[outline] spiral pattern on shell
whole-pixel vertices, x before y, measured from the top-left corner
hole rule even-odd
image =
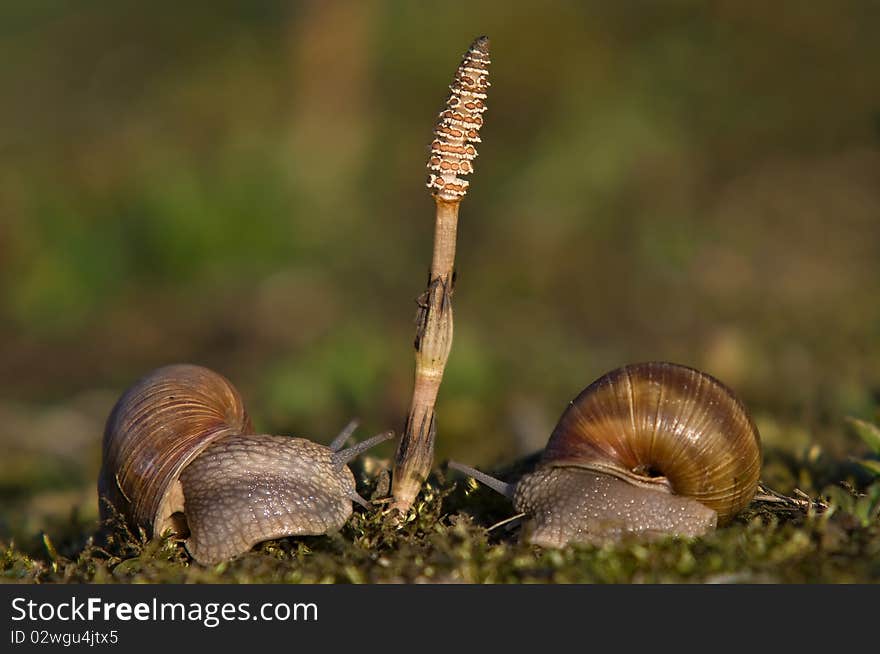
[[[587,387],[565,410],[549,440],[541,461],[543,467],[584,467],[613,472],[617,470],[624,479],[654,483],[666,479],[673,493],[693,498],[717,512],[719,525],[726,522],[748,505],[756,491],[761,465],[760,438],[756,427],[743,405],[726,386],[708,374],[677,364],[652,362],[622,367],[606,374]]]
[[[239,393],[225,377],[206,368],[185,363],[158,368],[141,379],[125,392],[115,405],[106,424],[103,441],[103,463],[99,481],[99,494],[120,510],[130,522],[160,534],[171,525],[171,515],[182,498],[178,479],[181,471],[214,441],[226,435],[252,433],[253,429]],[[102,505],[102,516],[106,517],[107,507]]]
[[[439,114],[427,166],[429,171],[427,186],[437,198],[450,202],[462,200],[470,183],[461,177],[473,171],[473,161],[478,154],[473,144],[480,142],[479,131],[483,123],[482,114],[486,109],[485,101],[488,89],[489,39],[482,35],[474,41],[464,56],[450,87],[451,92],[447,100],[445,109]]]

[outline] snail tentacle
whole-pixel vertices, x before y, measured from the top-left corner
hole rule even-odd
[[[353,419],[346,424],[346,425],[333,440],[328,447],[335,452],[339,451],[347,442],[359,426],[359,419]]]
[[[372,507],[371,503],[356,492],[352,492],[349,496],[350,499],[366,509],[371,509]]]
[[[390,430],[374,436],[353,446],[333,453],[332,458],[335,466],[337,470],[342,469],[349,462],[365,451],[373,447],[378,444],[393,438],[395,432]]]
[[[472,467],[453,461],[448,461],[448,467],[463,473],[473,478],[506,497],[513,498],[514,490],[514,484],[507,483],[480,471]]]

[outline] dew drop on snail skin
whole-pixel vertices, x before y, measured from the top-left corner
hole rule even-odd
[[[588,387],[564,410],[535,471],[525,475],[515,484],[505,484],[467,466],[450,462],[450,467],[458,469],[511,498],[517,511],[524,514],[522,537],[526,542],[546,547],[562,547],[569,543],[601,543],[632,535],[653,538],[668,535],[696,537],[726,523],[750,503],[756,492],[761,465],[760,435],[744,406],[719,380],[692,368],[665,362],[653,362],[626,366],[605,374]]]
[[[199,366],[179,364],[162,367],[141,378],[122,395],[110,413],[105,430],[98,490],[102,521],[109,519],[115,509],[132,528],[145,528],[148,534],[189,531],[185,547],[197,562],[210,566],[248,551],[258,542],[293,535],[318,535],[339,529],[352,513],[352,502],[369,506],[356,492],[354,476],[346,463],[373,445],[393,437],[390,431],[343,450],[342,446],[352,431],[344,431],[328,447],[305,439],[255,433],[238,392],[224,376]]]

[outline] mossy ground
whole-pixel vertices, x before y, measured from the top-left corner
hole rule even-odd
[[[181,544],[170,539],[147,539],[115,524],[99,532],[95,523],[80,521],[74,516],[45,534],[35,534],[28,544],[0,543],[0,580],[15,583],[658,583],[851,583],[880,581],[880,481],[869,480],[858,489],[848,482],[828,483],[821,492],[794,490],[794,503],[757,500],[731,524],[695,541],[672,538],[648,543],[635,540],[603,546],[572,546],[559,550],[544,550],[519,543],[517,527],[486,528],[512,514],[507,500],[456,476],[437,471],[430,479],[409,518],[397,525],[380,508],[368,513],[358,509],[340,532],[324,537],[292,538],[263,543],[243,556],[210,568],[192,563]],[[809,484],[835,469],[816,464],[789,471]]]

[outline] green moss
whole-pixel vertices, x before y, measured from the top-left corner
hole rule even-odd
[[[512,514],[507,501],[486,489],[436,474],[430,479],[411,514],[399,524],[380,508],[368,513],[358,510],[340,532],[323,537],[291,538],[263,543],[247,554],[211,568],[192,563],[181,544],[167,538],[149,539],[129,531],[117,519],[101,533],[89,533],[89,526],[75,521],[36,542],[28,550],[11,543],[0,544],[0,579],[38,583],[93,582],[102,583],[718,583],[848,583],[880,580],[880,522],[878,518],[879,480],[868,484],[859,492],[847,484],[830,486],[810,500],[795,493],[794,501],[772,501],[772,497],[756,500],[733,524],[695,540],[671,538],[649,543],[633,540],[602,546],[573,546],[558,550],[544,550],[519,543],[515,526],[486,527]]]

